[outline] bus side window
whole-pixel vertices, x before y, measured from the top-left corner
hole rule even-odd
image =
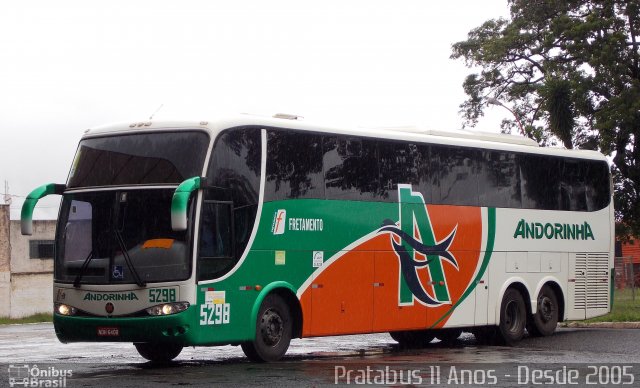
[[[301,198],[324,198],[322,154],[322,137],[318,134],[268,130],[265,201],[281,200]]]
[[[434,203],[443,204],[452,204],[478,206],[478,177],[480,152],[474,149],[460,147],[438,146],[432,146],[431,151],[431,163],[433,174],[434,184],[432,192]]]
[[[540,155],[535,155],[521,154],[519,157],[520,174],[521,178],[522,207],[529,209],[552,210],[561,210],[560,192],[561,158],[547,157]]]
[[[521,208],[521,192],[520,175],[515,153],[490,150],[485,150],[481,152],[481,157],[478,170],[479,204],[483,206],[509,208]]]
[[[198,280],[212,279],[219,276],[229,270],[235,264],[233,240],[232,232],[233,228],[232,204],[228,202],[205,201],[202,208],[201,221],[198,265]]]
[[[262,145],[260,128],[235,128],[224,131],[215,142],[210,161],[207,174],[209,187],[204,191],[205,201],[233,201],[234,243],[234,250],[233,255],[236,262],[244,253],[256,220],[260,187],[260,175],[262,154],[261,150]]]
[[[431,202],[431,191],[429,186],[421,184],[420,178],[421,168],[426,167],[423,173],[428,174],[428,149],[425,147],[420,147],[416,144],[380,140],[378,146],[378,160],[379,160],[381,199],[390,202],[398,202],[398,184],[411,184],[414,191],[419,191],[423,196],[426,202]]]
[[[585,178],[585,186],[587,206],[587,211],[596,211],[604,208],[610,203],[610,195],[609,168],[606,162],[595,161],[591,161],[587,164]]]
[[[323,140],[323,158],[326,193],[326,199],[349,200],[378,200],[382,198],[382,192],[379,181],[379,166],[377,152],[377,141],[371,139],[341,136],[325,136]]]
[[[234,224],[235,256],[236,261],[239,260],[246,248],[250,238],[254,224],[257,210],[257,205],[245,205],[247,206],[234,207],[233,212],[234,219],[233,220]]]
[[[585,185],[583,164],[579,160],[565,159],[563,162],[563,169],[561,183],[561,197],[562,205],[561,210],[580,211],[587,211],[587,206],[586,189]]]

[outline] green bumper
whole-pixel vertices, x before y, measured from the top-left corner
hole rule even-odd
[[[190,308],[185,311],[174,315],[162,316],[115,318],[65,316],[54,314],[53,321],[56,335],[62,343],[77,342],[167,342],[189,345],[193,343],[195,332],[193,325],[195,308]],[[109,331],[109,335],[104,335],[104,331]],[[103,335],[97,333],[102,329]]]

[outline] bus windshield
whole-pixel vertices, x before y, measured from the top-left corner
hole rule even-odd
[[[182,132],[161,132],[113,136],[85,139],[80,142],[67,183],[67,188],[124,185],[177,184],[188,178],[201,175],[209,142],[207,133],[194,131]]]
[[[190,251],[189,232],[176,232],[171,230],[170,207],[173,189],[151,189],[147,190],[120,190],[64,194],[58,226],[57,244],[55,266],[56,281],[95,284],[145,283],[184,280],[190,277],[191,270],[189,255]]]

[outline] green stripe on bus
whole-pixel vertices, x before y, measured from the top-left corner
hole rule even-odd
[[[440,318],[429,328],[433,328],[453,312],[474,290],[479,281],[484,274],[487,268],[494,249],[496,225],[496,208],[488,208],[488,230],[487,243],[483,260],[479,271],[473,282],[469,286],[458,301]]]

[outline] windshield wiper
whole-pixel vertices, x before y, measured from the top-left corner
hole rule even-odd
[[[134,267],[129,255],[126,247],[122,238],[120,231],[116,229],[114,229],[117,241],[123,254],[126,263],[133,276],[136,283],[139,287],[145,287],[147,282],[143,282]]]
[[[73,284],[74,288],[79,288],[80,286],[80,282],[89,264],[89,263],[93,258],[93,250],[91,250],[85,260],[84,260],[79,272],[74,280]]]

